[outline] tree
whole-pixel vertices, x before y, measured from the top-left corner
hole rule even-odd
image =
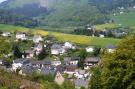
[[[83,70],[84,66],[84,61],[88,54],[87,53],[85,50],[81,50],[79,55],[80,59],[78,63],[78,67],[82,68]]]
[[[0,57],[3,58],[5,54],[6,56],[7,54],[11,53],[12,47],[12,43],[11,45],[10,41],[5,38],[0,37]]]
[[[47,55],[47,53],[45,49],[45,48],[44,46],[42,52],[39,53],[38,58],[39,60],[43,60]]]
[[[19,49],[17,45],[14,45],[13,48],[13,52],[15,57],[17,58],[21,58],[22,56],[22,54]]]
[[[95,67],[93,70],[93,74],[90,81],[90,87],[89,85],[90,89],[101,89],[101,84],[100,86],[101,80],[101,69],[99,67]]]
[[[132,36],[127,38],[120,43],[116,51],[117,52],[115,52],[111,54],[107,53],[109,54],[104,55],[103,60],[103,64],[104,66],[101,73],[101,86],[102,88],[100,89],[135,89],[135,34],[133,35]]]

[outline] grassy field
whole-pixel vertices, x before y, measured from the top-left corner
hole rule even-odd
[[[124,26],[131,26],[135,25],[135,10],[131,10],[130,12],[125,12],[125,13],[114,16],[111,16],[112,20],[113,18],[114,20],[117,24],[122,24]]]
[[[102,30],[106,28],[109,29],[117,28],[121,26],[119,24],[107,23],[108,24],[97,25],[95,26],[96,30]]]
[[[105,46],[109,44],[115,44],[119,43],[120,40],[119,39],[107,38],[100,38],[88,36],[80,35],[76,35],[61,33],[59,32],[45,31],[38,29],[30,29],[16,26],[6,25],[0,24],[0,30],[5,31],[19,31],[26,32],[31,31],[31,33],[36,34],[37,34],[37,33],[42,35],[44,36],[51,35],[55,37],[56,37],[57,40],[62,41],[68,41],[73,42],[78,44],[87,45],[92,45]]]

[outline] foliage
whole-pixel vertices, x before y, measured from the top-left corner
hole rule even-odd
[[[38,24],[37,20],[35,20],[31,18],[29,18],[25,16],[15,14],[10,11],[5,10],[1,9],[0,10],[0,23],[3,24],[10,24],[20,26],[29,27],[33,27],[38,26]]]
[[[121,43],[120,44],[115,53],[111,54],[106,54],[103,58],[103,64],[104,66],[101,73],[101,85],[102,89],[134,89],[135,87],[135,80],[134,82],[135,74],[134,69],[135,65],[134,65],[135,63],[134,58],[135,54],[134,49],[135,51],[135,35],[131,35],[133,36],[127,38]]]
[[[8,39],[0,37],[0,57],[3,58],[5,57],[3,56],[8,54],[11,53],[12,49],[12,45],[10,41]]]
[[[112,23],[109,23],[105,24],[95,25],[95,29],[98,30],[111,29],[115,29],[120,27],[120,25]]]
[[[84,67],[84,61],[88,54],[85,50],[82,49],[80,52],[79,57],[81,58],[78,63],[78,67],[83,69]]]
[[[101,69],[99,67],[95,67],[93,70],[92,76],[90,82],[90,87],[89,85],[90,89],[101,89],[101,84],[100,86],[101,82]]]
[[[22,53],[17,45],[14,45],[13,48],[13,53],[15,58],[21,58],[22,57]]]

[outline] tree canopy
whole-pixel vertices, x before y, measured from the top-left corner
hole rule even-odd
[[[101,75],[101,85],[102,89],[134,89],[135,87],[135,35],[134,35],[130,37],[129,37],[124,40],[119,44],[118,48],[115,53],[111,54],[106,54],[103,59],[103,65],[104,65]]]

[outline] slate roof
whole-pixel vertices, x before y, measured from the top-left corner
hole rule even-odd
[[[94,63],[98,63],[100,59],[99,57],[87,57],[85,61],[85,62]]]
[[[53,44],[51,47],[51,49],[61,49],[61,45],[57,44]]]
[[[76,79],[75,82],[75,86],[78,87],[86,87],[88,83],[86,80],[82,79]]]
[[[12,61],[15,63],[20,63],[24,65],[31,63],[30,62],[30,60],[28,59],[17,59]]]
[[[67,71],[74,72],[76,70],[76,66],[70,65],[71,66],[66,66],[65,70]]]
[[[108,49],[116,49],[117,47],[118,46],[114,45],[111,44],[105,47]]]
[[[69,61],[73,61],[80,60],[80,57],[65,57],[64,60],[65,62]]]
[[[34,71],[34,68],[31,66],[22,66],[21,70],[22,70],[23,73],[27,75],[31,75]]]
[[[42,64],[47,65],[51,65],[51,61],[49,60],[44,60],[40,61],[33,61],[32,64]]]
[[[51,67],[45,67],[41,68],[41,73],[45,75],[51,74],[54,75],[56,71],[55,71],[54,67],[50,66]]]

